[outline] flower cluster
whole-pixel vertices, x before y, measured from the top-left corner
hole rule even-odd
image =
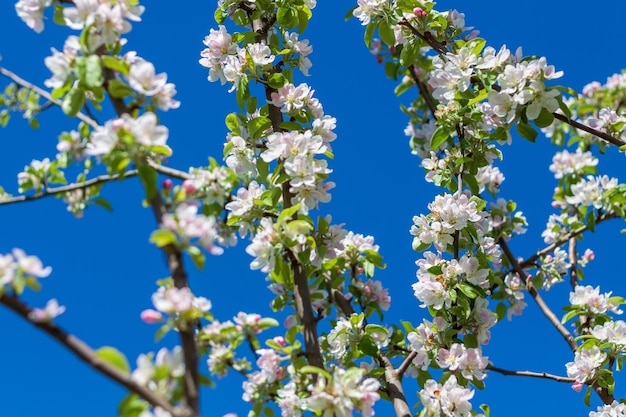
[[[606,353],[602,352],[597,346],[593,346],[590,348],[583,348],[577,351],[573,362],[568,362],[566,365],[567,375],[570,377],[575,379],[577,383],[585,383],[594,379],[598,368],[602,366],[607,357]]]
[[[180,317],[187,319],[202,317],[205,313],[209,312],[212,306],[211,301],[203,297],[195,297],[188,286],[183,288],[161,286],[152,296],[152,302],[156,310],[149,309],[142,311],[141,316],[142,320],[147,323],[155,323],[163,320],[163,312],[173,318]]]
[[[448,416],[463,417],[468,417],[472,415],[471,412],[472,407],[470,401],[474,395],[474,391],[459,385],[456,376],[451,375],[443,385],[434,380],[430,379],[425,382],[424,387],[419,393],[420,400],[426,411],[426,415],[430,417]]]
[[[365,371],[361,368],[351,368],[347,370],[339,368],[334,368],[332,378],[328,380],[322,377],[318,378],[316,383],[309,387],[310,396],[307,400],[308,407],[313,411],[323,412],[326,416],[348,416],[352,415],[352,410],[356,408],[363,417],[370,417],[375,414],[372,408],[375,402],[381,398],[378,392],[380,385],[376,379],[364,377]]]
[[[150,97],[155,107],[161,110],[166,111],[170,109],[175,109],[180,106],[180,102],[172,98],[176,93],[175,84],[167,82],[167,74],[163,73],[157,74],[153,64],[139,57],[133,52],[126,54],[125,60],[130,63],[130,69],[127,77],[129,86],[139,94],[145,97]]]
[[[578,285],[573,292],[570,292],[569,301],[574,306],[580,306],[586,309],[593,314],[606,314],[607,312],[611,312],[615,314],[620,314],[623,312],[619,308],[619,301],[611,298],[611,292],[600,294],[600,290],[599,286],[594,288],[589,285],[586,286]]]
[[[452,371],[459,370],[464,378],[468,380],[480,380],[484,379],[486,375],[484,371],[488,363],[488,359],[482,356],[481,350],[477,348],[466,348],[463,344],[455,343],[448,349],[444,348],[440,348],[437,354],[436,361],[441,368],[446,368]]]
[[[615,400],[611,404],[607,404],[597,407],[597,411],[592,411],[589,413],[589,417],[626,417],[626,404],[619,402]]]
[[[127,114],[123,114],[122,117],[109,121],[103,126],[96,129],[93,133],[86,149],[86,154],[93,156],[100,156],[108,154],[119,146],[135,144],[144,147],[149,150],[154,148],[167,155],[171,155],[171,150],[166,144],[169,135],[169,131],[167,127],[158,124],[157,116],[153,113],[146,113],[135,119]]]
[[[420,215],[413,218],[414,225],[411,228],[410,233],[414,236],[413,243],[413,248],[427,249],[432,243],[438,251],[446,251],[448,247],[453,244],[453,237],[454,233],[463,229],[470,223],[476,223],[482,220],[483,216],[478,210],[476,202],[470,199],[466,193],[460,193],[456,194],[447,194],[436,196],[434,201],[427,206],[431,212],[428,216]]]
[[[100,0],[96,1],[88,0],[74,0],[75,7],[68,7],[63,10],[63,16],[68,27],[77,30],[82,30],[87,27],[89,31],[88,37],[90,49],[93,51],[102,45],[114,45],[119,39],[121,35],[130,32],[131,28],[129,21],[139,22],[144,11],[144,7],[139,5],[135,2],[128,0],[119,0],[115,2],[108,0]]]
[[[50,275],[52,267],[44,267],[40,259],[35,256],[27,255],[22,249],[14,248],[11,254],[0,255],[0,293],[2,293],[5,287],[10,286],[20,294],[25,285],[29,285],[30,280],[38,278],[44,278]]]
[[[195,240],[210,253],[214,255],[221,255],[224,249],[218,244],[226,244],[220,233],[215,216],[206,216],[199,211],[199,202],[192,200],[187,200],[177,206],[174,213],[167,213],[162,216],[162,230],[168,230],[175,233],[178,237],[178,243],[183,247],[193,243]]]
[[[139,355],[137,359],[137,368],[132,372],[131,377],[134,381],[161,395],[168,397],[173,393],[185,371],[182,348],[176,345],[171,351],[166,348],[162,348],[157,352],[156,356],[152,353]]]

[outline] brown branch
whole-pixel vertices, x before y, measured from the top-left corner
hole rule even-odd
[[[186,405],[192,410],[192,417],[200,416],[198,357],[198,347],[192,323],[186,323],[177,329],[179,334],[185,366],[184,382],[183,386]],[[180,288],[189,287],[187,274],[185,270],[182,251],[172,243],[161,248],[166,255],[167,265],[175,287]],[[161,225],[167,210],[160,194],[156,193],[149,201],[157,224]],[[114,97],[109,93],[109,97],[118,117],[131,112],[122,99]],[[108,85],[110,81],[116,78],[115,72],[108,68],[104,68],[104,76],[105,80],[103,85],[108,93]],[[145,162],[156,170],[156,163]],[[99,53],[105,52],[101,47]]]
[[[32,309],[16,297],[3,294],[0,298],[0,304],[2,304],[29,322],[34,326],[46,333],[68,349],[76,356],[92,368],[144,399],[154,407],[160,407],[177,417],[186,417],[191,416],[190,410],[183,408],[178,408],[173,406],[164,398],[132,379],[130,375],[119,368],[99,358],[94,350],[83,341],[75,336],[68,333],[51,321],[46,321],[40,322],[29,319]]]
[[[527,290],[545,316],[562,336],[568,344],[568,345],[574,353],[578,347],[572,335],[564,326],[548,306],[529,280],[528,276],[515,257],[506,243],[503,238],[499,238],[498,242],[513,268],[518,274],[526,286]]]
[[[568,257],[571,266],[569,271],[570,275],[570,283],[574,291],[578,283],[577,266],[577,242],[575,236],[569,239]]]
[[[571,119],[560,113],[554,112],[553,114],[555,118],[573,127],[586,132],[590,134],[606,141],[614,145],[618,146],[622,146],[626,144],[626,143],[621,140],[614,137],[604,132],[594,129],[579,122]]]
[[[435,39],[430,32],[426,32],[423,34],[420,32],[405,19],[404,18],[398,22],[398,25],[404,26],[408,28],[415,36],[421,39],[425,42],[437,52],[440,54],[445,55],[448,51],[443,44],[442,44]]]
[[[387,357],[383,356],[381,358],[385,368],[385,374],[384,374],[387,385],[388,394],[392,403],[395,412],[397,417],[411,417],[412,414],[405,396],[403,390],[401,378],[402,378],[402,374],[398,374],[390,361]]]
[[[30,90],[34,91],[42,97],[46,98],[50,102],[54,103],[58,106],[61,106],[61,101],[53,98],[48,92],[33,84],[23,79],[12,72],[3,67],[0,67],[0,74],[10,79],[19,85]],[[96,121],[84,114],[79,112],[76,116],[78,119],[95,129],[95,128],[100,127]]]
[[[321,369],[325,369],[320,347],[317,329],[317,321],[314,314],[310,296],[309,281],[305,268],[293,252],[287,251],[286,255],[289,260],[294,279],[294,301],[296,308],[296,312],[303,327],[303,334],[305,345],[305,355],[310,365],[315,366]],[[271,94],[278,91],[267,84],[264,84],[266,98],[268,101],[268,115],[274,132],[279,132],[283,130],[280,125],[283,121],[282,111],[271,103]],[[252,30],[257,33],[256,38],[257,42],[267,43],[265,38],[267,30],[264,26],[260,19],[252,19],[252,10],[246,10],[249,18],[252,23]],[[283,204],[285,210],[292,206],[291,201],[292,195],[289,189],[289,182],[285,182],[282,186]]]
[[[401,365],[395,371],[397,376],[400,377],[407,371],[413,360],[416,356],[417,355],[417,351],[413,350],[407,356]]]
[[[488,364],[486,369],[499,373],[506,376],[519,376],[552,380],[559,382],[570,383],[576,382],[575,378],[573,378],[555,375],[544,372],[520,371],[515,371],[507,370],[493,366],[492,364]]]

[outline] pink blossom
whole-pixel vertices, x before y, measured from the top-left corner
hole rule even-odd
[[[163,317],[163,315],[158,311],[151,309],[146,309],[141,312],[140,316],[143,321],[148,324],[153,324],[162,321]]]

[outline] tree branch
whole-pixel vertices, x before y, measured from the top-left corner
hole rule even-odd
[[[53,98],[48,92],[33,84],[23,79],[5,68],[0,66],[0,74],[10,79],[19,85],[23,87],[34,91],[42,97],[46,98],[50,102],[54,103],[58,106],[61,106],[61,101]],[[75,117],[95,129],[99,127],[99,125],[96,121],[84,114],[79,112]]]
[[[192,417],[200,416],[199,393],[198,350],[197,343],[192,323],[186,323],[178,329],[185,364],[184,385],[185,404],[193,411]],[[168,267],[175,287],[180,288],[189,287],[187,274],[184,267],[182,251],[172,243],[161,248],[166,256]],[[150,201],[151,207],[157,223],[160,227],[167,210],[160,194],[156,192]],[[119,118],[124,114],[129,114],[130,110],[122,99],[108,95]],[[104,68],[104,88],[108,93],[108,85],[110,81],[116,78],[115,72],[108,68]],[[156,170],[159,165],[145,161]]]
[[[520,371],[515,371],[507,370],[500,368],[496,367],[492,364],[488,364],[486,369],[499,373],[506,376],[519,376],[552,380],[559,382],[570,383],[576,382],[575,378],[573,378],[555,375],[544,372]]]
[[[557,248],[562,246],[566,243],[572,238],[577,236],[581,234],[589,229],[587,225],[586,225],[571,231],[564,236],[545,248],[537,252],[533,255],[525,260],[519,263],[522,268],[526,268],[532,266],[536,260],[548,254],[553,251]],[[620,217],[614,214],[613,214],[599,215],[595,223],[596,225],[606,220],[618,218]]]
[[[138,395],[149,403],[154,407],[159,407],[169,412],[176,417],[187,417],[191,416],[190,410],[185,408],[178,408],[173,406],[164,398],[160,396],[146,387],[137,383],[129,374],[101,359],[97,356],[95,351],[84,342],[75,336],[69,334],[51,321],[38,322],[30,319],[29,315],[33,310],[16,297],[3,294],[0,298],[0,304],[2,304],[29,322],[34,326],[46,333],[64,346],[81,360],[94,369],[130,391]]]
[[[405,396],[403,390],[401,379],[403,375],[397,373],[389,359],[383,355],[380,360],[383,362],[385,370],[385,374],[384,374],[387,385],[388,394],[397,417],[411,417],[412,414]]]
[[[547,305],[532,284],[524,270],[517,261],[510,250],[504,239],[500,238],[498,242],[515,271],[519,274],[520,278],[526,283],[527,290],[538,306],[543,313],[562,336],[568,344],[572,352],[576,352],[578,346],[571,333],[567,330],[556,316]],[[614,400],[613,395],[609,393],[607,389],[601,387],[594,383],[593,387],[595,391],[605,404],[611,404]]]
[[[64,186],[49,188],[42,192],[31,195],[26,195],[4,198],[4,199],[0,197],[0,206],[29,201],[32,201],[65,193],[78,190],[85,189],[91,186],[114,181],[133,177],[138,174],[138,170],[130,170],[121,175],[102,175],[83,182],[71,184]]]
[[[572,335],[564,326],[548,306],[529,280],[528,276],[515,257],[502,237],[498,241],[506,256],[513,268],[518,274],[526,286],[527,290],[545,316],[562,336],[565,340],[574,353],[578,347]]]
[[[614,145],[618,146],[622,146],[626,144],[626,143],[621,140],[614,137],[604,132],[594,129],[579,122],[575,120],[568,118],[562,114],[555,112],[553,114],[555,118],[573,127],[586,132],[590,134],[606,141]]]

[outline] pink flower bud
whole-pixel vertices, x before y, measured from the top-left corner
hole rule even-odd
[[[572,384],[572,389],[577,392],[581,392],[582,388],[583,388],[583,384],[579,382],[576,382]]]
[[[169,190],[173,187],[173,183],[171,179],[165,179],[162,184],[162,188],[165,190]]]
[[[191,195],[195,193],[197,190],[197,189],[192,182],[193,181],[187,180],[185,180],[182,185],[183,190],[185,191],[187,195]]]
[[[273,341],[280,345],[280,346],[285,347],[286,345],[286,340],[281,336],[277,336],[273,338]]]
[[[384,61],[384,59],[382,55],[376,55],[376,60],[378,64],[382,64]]]
[[[155,310],[150,309],[146,309],[140,313],[141,320],[148,324],[153,324],[162,321],[163,317],[161,313]]]
[[[422,9],[423,8],[417,7],[413,9],[413,12],[416,17],[425,17],[427,16],[427,12]]]

